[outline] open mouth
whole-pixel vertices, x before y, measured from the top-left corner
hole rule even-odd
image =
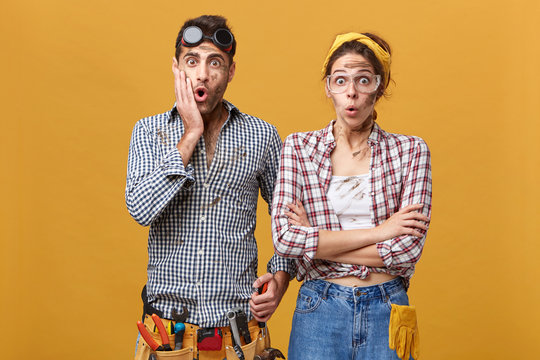
[[[208,96],[208,92],[206,88],[202,87],[197,87],[194,91],[194,96],[196,101],[199,102],[204,102]]]

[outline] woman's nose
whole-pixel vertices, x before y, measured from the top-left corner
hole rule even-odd
[[[350,81],[350,82],[347,87],[346,93],[349,98],[356,98],[358,95],[358,93],[354,84],[354,81]]]

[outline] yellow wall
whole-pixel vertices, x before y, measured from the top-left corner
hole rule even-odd
[[[423,359],[527,359],[538,353],[540,287],[538,203],[540,92],[539,1],[494,1],[485,0],[413,1],[211,1],[142,1],[4,0],[0,17],[2,126],[0,131],[1,185],[0,307],[4,319],[0,333],[2,359],[130,359],[137,334],[135,323],[140,314],[140,289],[145,280],[147,230],[133,222],[124,206],[124,190],[128,146],[133,125],[139,118],[169,109],[175,100],[170,65],[177,30],[185,19],[204,13],[227,15],[238,39],[237,74],[225,96],[239,107],[276,125],[282,137],[292,132],[323,127],[333,116],[330,102],[325,99],[318,71],[335,34],[347,31],[374,31],[388,40],[394,51],[393,74],[396,82],[392,97],[379,105],[380,125],[388,131],[418,135],[427,140],[432,152],[434,194],[432,227],[409,294],[419,310]],[[298,284],[294,283],[270,324],[275,346],[285,351]],[[272,252],[268,217],[260,206],[257,232],[263,264]]]

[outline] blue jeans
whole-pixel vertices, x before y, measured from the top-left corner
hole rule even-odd
[[[288,352],[288,360],[346,359],[357,360],[399,360],[394,350],[389,349],[388,332],[391,304],[408,305],[408,298],[402,279],[399,277],[384,283],[366,287],[351,287],[339,285],[322,280],[312,280],[304,282],[300,289],[293,319]]]

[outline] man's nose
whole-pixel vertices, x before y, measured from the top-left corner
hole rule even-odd
[[[204,82],[208,80],[208,70],[205,64],[200,64],[197,68],[197,74],[196,72],[197,78],[197,80],[200,82]]]

